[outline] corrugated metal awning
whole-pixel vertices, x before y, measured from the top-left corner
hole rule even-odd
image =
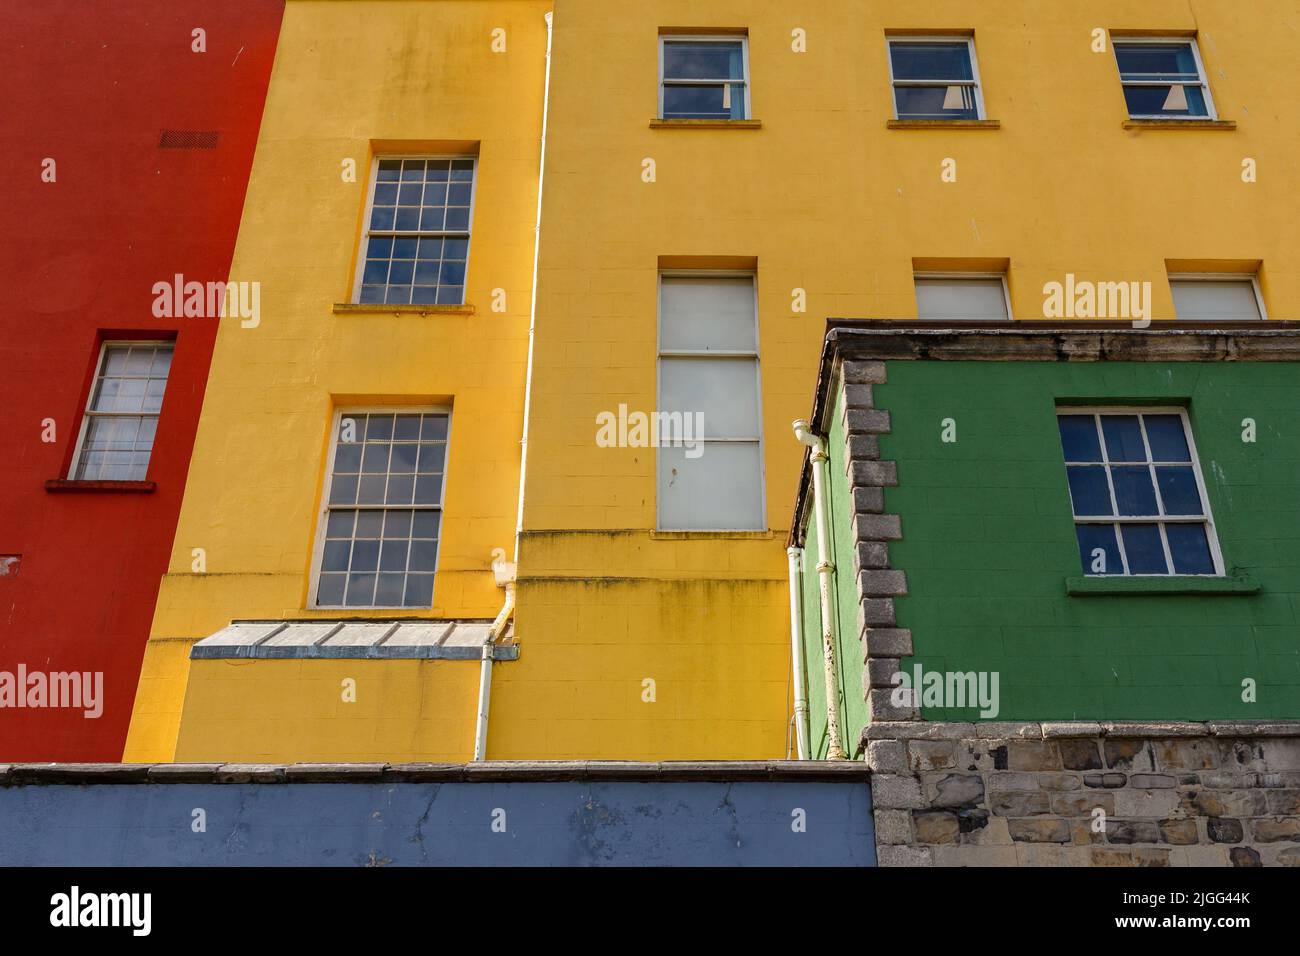
[[[418,659],[479,660],[490,637],[491,622],[483,620],[430,620],[406,619],[399,621],[347,621],[313,620],[235,622],[195,644],[190,653],[191,659]],[[496,660],[513,660],[518,658],[518,648],[512,644],[513,626],[512,621],[503,636],[504,643],[493,646],[492,657]]]

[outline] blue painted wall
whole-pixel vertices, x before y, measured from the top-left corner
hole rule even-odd
[[[533,782],[525,783],[388,783],[29,785],[0,787],[0,865],[120,866],[125,865],[271,865],[318,866],[410,865],[712,866],[767,865],[872,866],[875,862],[870,793],[864,782]],[[206,832],[191,831],[196,807],[206,812]],[[805,811],[806,832],[793,831],[796,808]],[[493,832],[494,810],[503,810],[505,832]]]

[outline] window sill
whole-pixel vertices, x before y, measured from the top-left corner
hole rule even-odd
[[[420,315],[472,315],[476,312],[474,305],[468,303],[456,305],[412,304],[381,304],[335,303],[331,309],[335,315],[415,314]]]
[[[1189,129],[1234,130],[1238,127],[1235,121],[1227,120],[1189,119],[1128,119],[1122,124],[1124,129],[1173,129],[1178,128]]]
[[[156,482],[152,481],[88,480],[52,479],[45,482],[45,491],[53,493],[84,492],[101,493],[117,493],[150,494],[156,490]]]
[[[705,128],[722,129],[728,128],[735,129],[759,129],[763,126],[761,121],[752,119],[730,119],[726,120],[708,119],[674,119],[652,118],[649,122],[649,129]]]
[[[1067,594],[1077,596],[1120,595],[1195,594],[1250,595],[1260,593],[1261,587],[1257,579],[1249,573],[1240,573],[1232,576],[1221,577],[1201,576],[1135,577],[1113,576],[1091,576],[1071,577],[1066,579]]]
[[[775,534],[770,530],[693,530],[685,531],[663,530],[651,530],[650,535],[651,539],[664,540],[710,540],[723,539],[766,540],[774,538]]]
[[[887,122],[887,129],[948,129],[953,128],[976,129],[1000,129],[1000,120],[940,119],[892,119]]]

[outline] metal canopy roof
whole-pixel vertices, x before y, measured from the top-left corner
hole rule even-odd
[[[195,644],[190,653],[191,659],[415,659],[479,660],[490,637],[491,622],[483,620],[435,620],[405,619],[397,621],[351,620],[295,620],[235,622]],[[518,648],[509,642],[493,646],[492,657],[496,660],[513,660],[518,658]],[[507,642],[513,637],[512,622],[502,637]]]

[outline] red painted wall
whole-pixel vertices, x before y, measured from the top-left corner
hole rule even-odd
[[[0,761],[120,761],[158,588],[170,553],[216,330],[216,318],[154,319],[152,285],[179,273],[198,281],[227,279],[283,9],[281,0],[42,0],[6,4],[0,22],[5,87],[0,113],[0,434],[0,555],[22,555],[16,571],[0,576],[0,681],[17,670],[103,672],[103,714],[92,720],[79,710],[0,707]],[[176,348],[147,477],[157,488],[150,494],[47,491],[45,481],[67,477],[101,340],[123,336],[176,339]],[[218,131],[215,149],[162,149],[159,144],[164,129]],[[56,182],[41,181],[44,159],[56,160]],[[206,31],[206,53],[192,50],[196,28]],[[56,442],[42,441],[44,419],[54,419]]]

